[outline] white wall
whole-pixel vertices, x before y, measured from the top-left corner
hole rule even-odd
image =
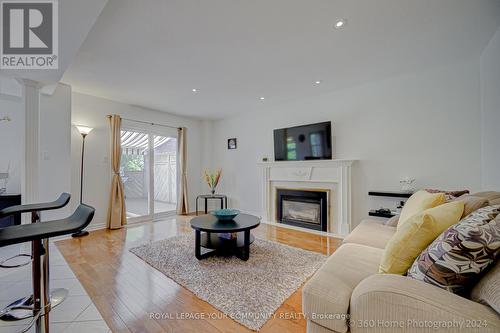
[[[333,124],[335,158],[360,160],[353,167],[353,225],[366,216],[371,204],[367,191],[376,189],[399,190],[399,179],[408,176],[417,178],[417,187],[478,190],[481,185],[481,150],[479,84],[479,64],[474,60],[372,83],[303,100],[291,101],[287,104],[266,106],[273,101],[271,96],[262,103],[262,109],[237,117],[216,121],[214,125],[214,167],[223,167],[221,190],[230,196],[231,206],[257,213],[262,212],[260,174],[257,164],[263,157],[273,158],[273,129],[297,125],[331,120]],[[227,138],[238,137],[238,150],[227,150]]]
[[[90,126],[95,128],[88,136],[86,140],[85,159],[84,202],[96,208],[96,214],[93,223],[94,227],[105,224],[107,211],[111,171],[110,172],[109,137],[109,127],[106,115],[113,114],[118,114],[125,118],[175,126],[187,127],[188,161],[188,190],[190,205],[190,210],[194,210],[194,199],[200,192],[200,187],[202,164],[202,151],[204,144],[202,138],[202,121],[171,115],[167,113],[146,109],[88,95],[73,92],[72,105],[72,123]],[[72,193],[75,198],[79,197],[81,137],[77,130],[73,127],[71,138],[72,171],[71,182]]]
[[[484,189],[500,190],[500,90],[500,27],[487,46],[483,51],[480,58],[481,98],[482,124],[482,185]]]
[[[202,168],[202,172],[207,168],[212,168],[213,160],[213,122],[209,120],[203,120],[202,123],[202,145],[203,143],[201,155],[203,170]]]
[[[71,126],[71,87],[63,84],[58,84],[52,95],[40,94],[40,180],[39,182],[40,194],[39,198],[41,202],[55,200],[63,192],[71,193],[71,138],[70,134]],[[45,212],[42,219],[52,219],[66,217],[71,213],[71,205],[67,205],[64,209],[52,212]],[[78,201],[76,198],[72,198],[72,202]]]
[[[9,167],[9,180],[7,186],[7,192],[18,195],[21,191],[21,164],[24,158],[24,111],[22,98],[9,95],[0,94],[0,118],[7,116],[12,120],[8,122],[6,121],[0,121],[0,172],[6,172]]]

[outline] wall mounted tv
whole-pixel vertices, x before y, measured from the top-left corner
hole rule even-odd
[[[332,159],[332,143],[331,122],[324,122],[314,124],[285,128],[274,130],[274,145],[275,161],[296,161],[311,160]]]

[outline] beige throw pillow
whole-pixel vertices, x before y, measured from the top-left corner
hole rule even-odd
[[[424,190],[422,190],[413,194],[406,202],[401,212],[399,220],[397,227],[398,229],[411,217],[428,209],[433,208],[442,204],[446,202],[446,198],[444,193],[430,193]]]
[[[403,225],[399,225],[396,232],[389,241],[384,249],[379,268],[379,273],[394,274],[405,274],[411,266],[417,256],[443,232],[452,225],[457,223],[462,215],[464,206],[463,202],[457,201],[448,203],[432,208],[428,209],[409,218]]]

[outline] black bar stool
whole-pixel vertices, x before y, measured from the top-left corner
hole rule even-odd
[[[0,219],[11,215],[25,213],[31,213],[31,223],[36,223],[40,221],[40,212],[42,211],[53,210],[57,209],[62,208],[70,201],[71,195],[67,193],[62,193],[57,200],[48,203],[28,204],[12,206],[0,210]],[[26,265],[30,263],[29,261],[23,264],[13,265],[6,265],[5,263],[15,258],[20,257],[27,257],[31,258],[31,255],[25,254],[19,254],[9,258],[8,258],[0,262],[0,268],[12,268],[21,267]]]
[[[43,211],[53,210],[62,208],[67,205],[70,200],[71,195],[67,193],[62,193],[56,201],[45,203],[27,204],[8,207],[0,211],[0,218],[15,214],[24,213],[31,213],[31,223],[36,223],[40,222],[40,213]],[[6,306],[0,313],[0,320],[5,320],[12,321],[25,319],[33,316],[33,312],[31,308],[33,305],[33,294],[19,299]],[[59,288],[51,291],[50,297],[52,306],[55,307],[66,298],[68,291],[65,289]],[[20,254],[4,260],[0,264],[0,268],[16,268],[30,264],[31,261],[27,261],[26,263],[14,265],[8,265],[6,263],[17,257],[28,257],[33,260],[33,256],[28,254]],[[44,259],[48,262],[49,258],[48,251],[48,240],[43,240],[44,245],[47,249]],[[34,265],[31,270],[36,269]],[[34,275],[35,271],[32,271],[32,275]],[[32,250],[34,247],[32,243]]]
[[[39,222],[39,211],[61,208],[65,206],[69,200],[69,194],[63,194],[59,199],[52,203],[19,206],[6,208],[0,214],[12,214],[20,211],[32,213],[32,223],[6,227],[0,229],[0,247],[27,242],[32,242],[32,271],[33,295],[24,298],[13,303],[0,313],[0,320],[18,320],[33,317],[28,327],[35,324],[36,332],[45,333],[49,332],[49,313],[52,307],[63,301],[67,294],[67,290],[61,289],[54,290],[49,298],[49,243],[48,238],[71,234],[83,230],[91,222],[94,215],[94,208],[81,203],[73,214],[65,219]]]

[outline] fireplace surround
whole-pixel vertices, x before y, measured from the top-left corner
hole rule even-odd
[[[297,228],[314,233],[322,233],[325,231],[319,230],[315,230],[298,226],[281,223],[277,220],[276,189],[322,190],[326,189],[330,191],[329,202],[328,224],[326,233],[333,236],[343,237],[349,233],[351,229],[351,167],[355,160],[335,160],[301,161],[278,161],[262,162],[258,164],[262,171],[262,223],[264,223],[291,228]]]
[[[276,188],[276,222],[304,228],[326,232],[328,228],[329,204],[329,191],[320,189],[290,189]]]

